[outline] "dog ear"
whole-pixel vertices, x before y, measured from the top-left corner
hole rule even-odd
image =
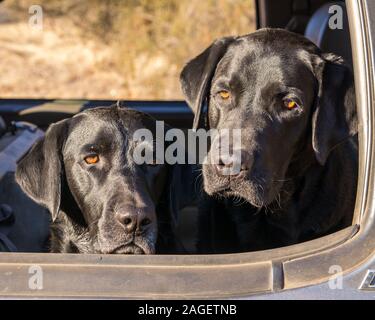
[[[324,165],[331,151],[342,142],[355,135],[358,131],[353,74],[349,67],[345,65],[343,59],[333,54],[323,54],[323,60],[318,64],[316,74],[319,84],[319,90],[314,111],[312,117],[312,144],[317,159],[320,164]]]
[[[68,127],[68,123],[69,119],[58,122],[50,126],[43,138],[36,142],[30,150],[20,161],[17,166],[16,173],[16,180],[26,194],[35,201],[50,210],[53,222],[56,218],[60,208],[61,194],[61,181],[63,172],[62,157],[62,148],[66,138]]]
[[[211,81],[214,75],[217,65],[225,53],[228,47],[236,38],[232,37],[225,37],[215,41],[214,43],[199,55],[187,63],[187,64],[183,69],[180,75],[180,81],[182,90],[187,100],[188,104],[193,111],[195,115],[193,126],[194,130],[199,127],[203,105],[209,93]]]

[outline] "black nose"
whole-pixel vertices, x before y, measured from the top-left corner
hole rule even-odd
[[[243,150],[238,150],[233,152],[231,156],[227,155],[220,155],[218,162],[215,165],[218,175],[237,176],[242,172],[250,169],[252,165],[252,158],[249,153]]]
[[[125,212],[117,212],[115,215],[117,220],[122,224],[125,229],[127,233],[135,233],[133,232],[141,233],[146,232],[149,227],[152,223],[152,219],[150,215],[145,212],[127,211]]]

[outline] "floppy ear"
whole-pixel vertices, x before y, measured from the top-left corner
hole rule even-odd
[[[319,83],[319,91],[316,103],[316,108],[312,116],[312,144],[317,159],[320,164],[324,165],[331,151],[342,142],[353,136],[358,132],[357,125],[357,117],[355,99],[354,79],[350,68],[344,64],[343,59],[333,54],[324,54],[322,62],[318,64],[317,76]]]
[[[183,69],[180,75],[181,88],[187,100],[188,104],[193,111],[195,115],[193,126],[194,130],[199,127],[203,105],[209,92],[211,81],[214,75],[217,65],[225,53],[228,47],[235,39],[234,37],[225,37],[215,41],[214,43],[199,55],[188,63]]]
[[[66,137],[69,119],[58,122],[50,126],[44,137],[34,144],[30,151],[21,159],[17,166],[16,173],[16,180],[26,194],[35,201],[49,209],[52,216],[53,222],[56,218],[60,207],[61,195],[62,159],[62,155],[61,151]]]

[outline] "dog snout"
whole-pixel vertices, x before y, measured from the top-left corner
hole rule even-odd
[[[223,175],[238,176],[242,171],[247,171],[251,168],[252,164],[252,158],[249,153],[243,150],[233,150],[231,155],[226,154],[222,154],[218,157],[218,161],[215,165],[216,170],[219,175]]]
[[[127,211],[116,212],[115,216],[118,222],[123,226],[127,233],[131,233],[142,234],[146,232],[150,227],[153,223],[153,219],[151,214],[149,214],[145,211],[138,212],[130,210],[125,210]]]

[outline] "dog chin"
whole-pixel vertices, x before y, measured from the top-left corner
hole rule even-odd
[[[136,246],[137,246],[143,250],[144,254],[155,254],[155,244],[148,240],[149,239],[143,238],[136,238],[134,242]]]
[[[135,239],[134,242],[128,244],[122,245],[120,245],[114,248],[106,248],[101,250],[103,254],[134,254],[138,255],[143,254],[154,254],[155,252],[155,246],[151,244],[150,244],[148,240],[143,238],[141,239]]]
[[[230,186],[226,186],[226,187],[210,185],[209,189],[205,187],[205,191],[212,196],[217,196],[220,198],[228,198],[233,197],[242,199],[249,203],[255,207],[260,208],[264,206],[268,205],[274,200],[274,196],[275,192],[268,192],[266,193],[260,192],[259,188],[249,183],[242,183],[238,184],[234,184]]]
[[[135,245],[125,245],[127,246],[122,246],[116,249],[109,253],[116,254],[145,254],[144,250],[141,248]]]
[[[229,190],[224,191],[223,195],[226,197],[233,197],[242,199],[246,201],[256,208],[260,208],[264,206],[265,204],[264,200],[258,196],[256,195],[250,194],[229,189]]]

